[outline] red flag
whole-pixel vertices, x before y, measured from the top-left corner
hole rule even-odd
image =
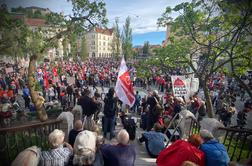
[[[134,92],[133,85],[130,79],[130,75],[127,67],[124,58],[122,58],[118,75],[115,90],[116,94],[119,99],[125,104],[129,105],[131,108],[134,105],[135,101],[135,97]]]
[[[44,85],[47,90],[49,86],[48,75],[46,71],[44,71]]]
[[[58,69],[54,67],[53,69],[53,73],[56,78],[58,75],[57,70]]]

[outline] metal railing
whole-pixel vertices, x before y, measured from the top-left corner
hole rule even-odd
[[[49,148],[48,137],[49,133],[53,131],[55,129],[59,129],[60,127],[60,123],[63,121],[55,120],[49,120],[51,121],[44,122],[40,122],[32,124],[6,128],[0,128],[0,159],[1,163],[0,165],[10,165],[11,163],[20,152],[29,147],[35,145],[39,147],[43,150],[47,150]]]
[[[235,128],[219,128],[219,130],[221,130],[225,132],[224,140],[222,142],[225,146],[229,155],[231,161],[239,161],[243,159],[248,159],[252,157],[252,130]]]
[[[244,159],[248,159],[252,157],[252,130],[246,129],[234,128],[230,128],[223,127],[219,128],[216,130],[220,130],[223,132],[224,138],[219,142],[221,143],[225,146],[228,153],[231,161],[240,161]],[[191,121],[189,131],[189,136],[193,134],[198,134],[200,130],[200,126],[198,122],[195,120],[191,118]]]

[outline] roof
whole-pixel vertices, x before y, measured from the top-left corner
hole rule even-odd
[[[22,13],[16,13],[12,12],[11,15],[16,19],[24,19],[25,17],[26,16]]]
[[[103,28],[96,27],[95,29],[96,33],[99,33],[107,35],[112,35],[113,31],[113,29],[101,29]]]
[[[46,22],[47,21],[43,19],[33,18],[26,18],[25,20],[25,24],[29,25],[30,26],[45,26]]]
[[[150,45],[149,47],[153,49],[162,47],[159,45]]]

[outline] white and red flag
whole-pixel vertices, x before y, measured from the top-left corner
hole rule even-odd
[[[135,102],[135,98],[133,86],[132,81],[131,81],[129,72],[125,61],[123,57],[122,59],[119,71],[115,88],[115,92],[118,98],[125,104],[129,105],[131,107],[133,106]]]

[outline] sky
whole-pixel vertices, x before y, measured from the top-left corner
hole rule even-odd
[[[127,16],[131,17],[131,24],[133,36],[133,45],[143,45],[145,41],[149,41],[151,45],[152,44],[161,44],[165,37],[165,28],[156,26],[157,20],[162,14],[167,6],[173,7],[178,4],[182,2],[188,1],[190,0],[104,0],[106,4],[107,14],[109,21],[108,27],[112,27],[116,17],[119,18],[119,27],[122,29],[124,23]],[[23,7],[36,6],[44,8],[48,8],[54,12],[62,12],[65,14],[70,14],[72,8],[71,3],[66,0],[0,0],[0,4],[6,3],[8,7],[12,8],[13,7],[17,7],[21,6]],[[171,17],[175,17],[178,15],[174,12]]]

